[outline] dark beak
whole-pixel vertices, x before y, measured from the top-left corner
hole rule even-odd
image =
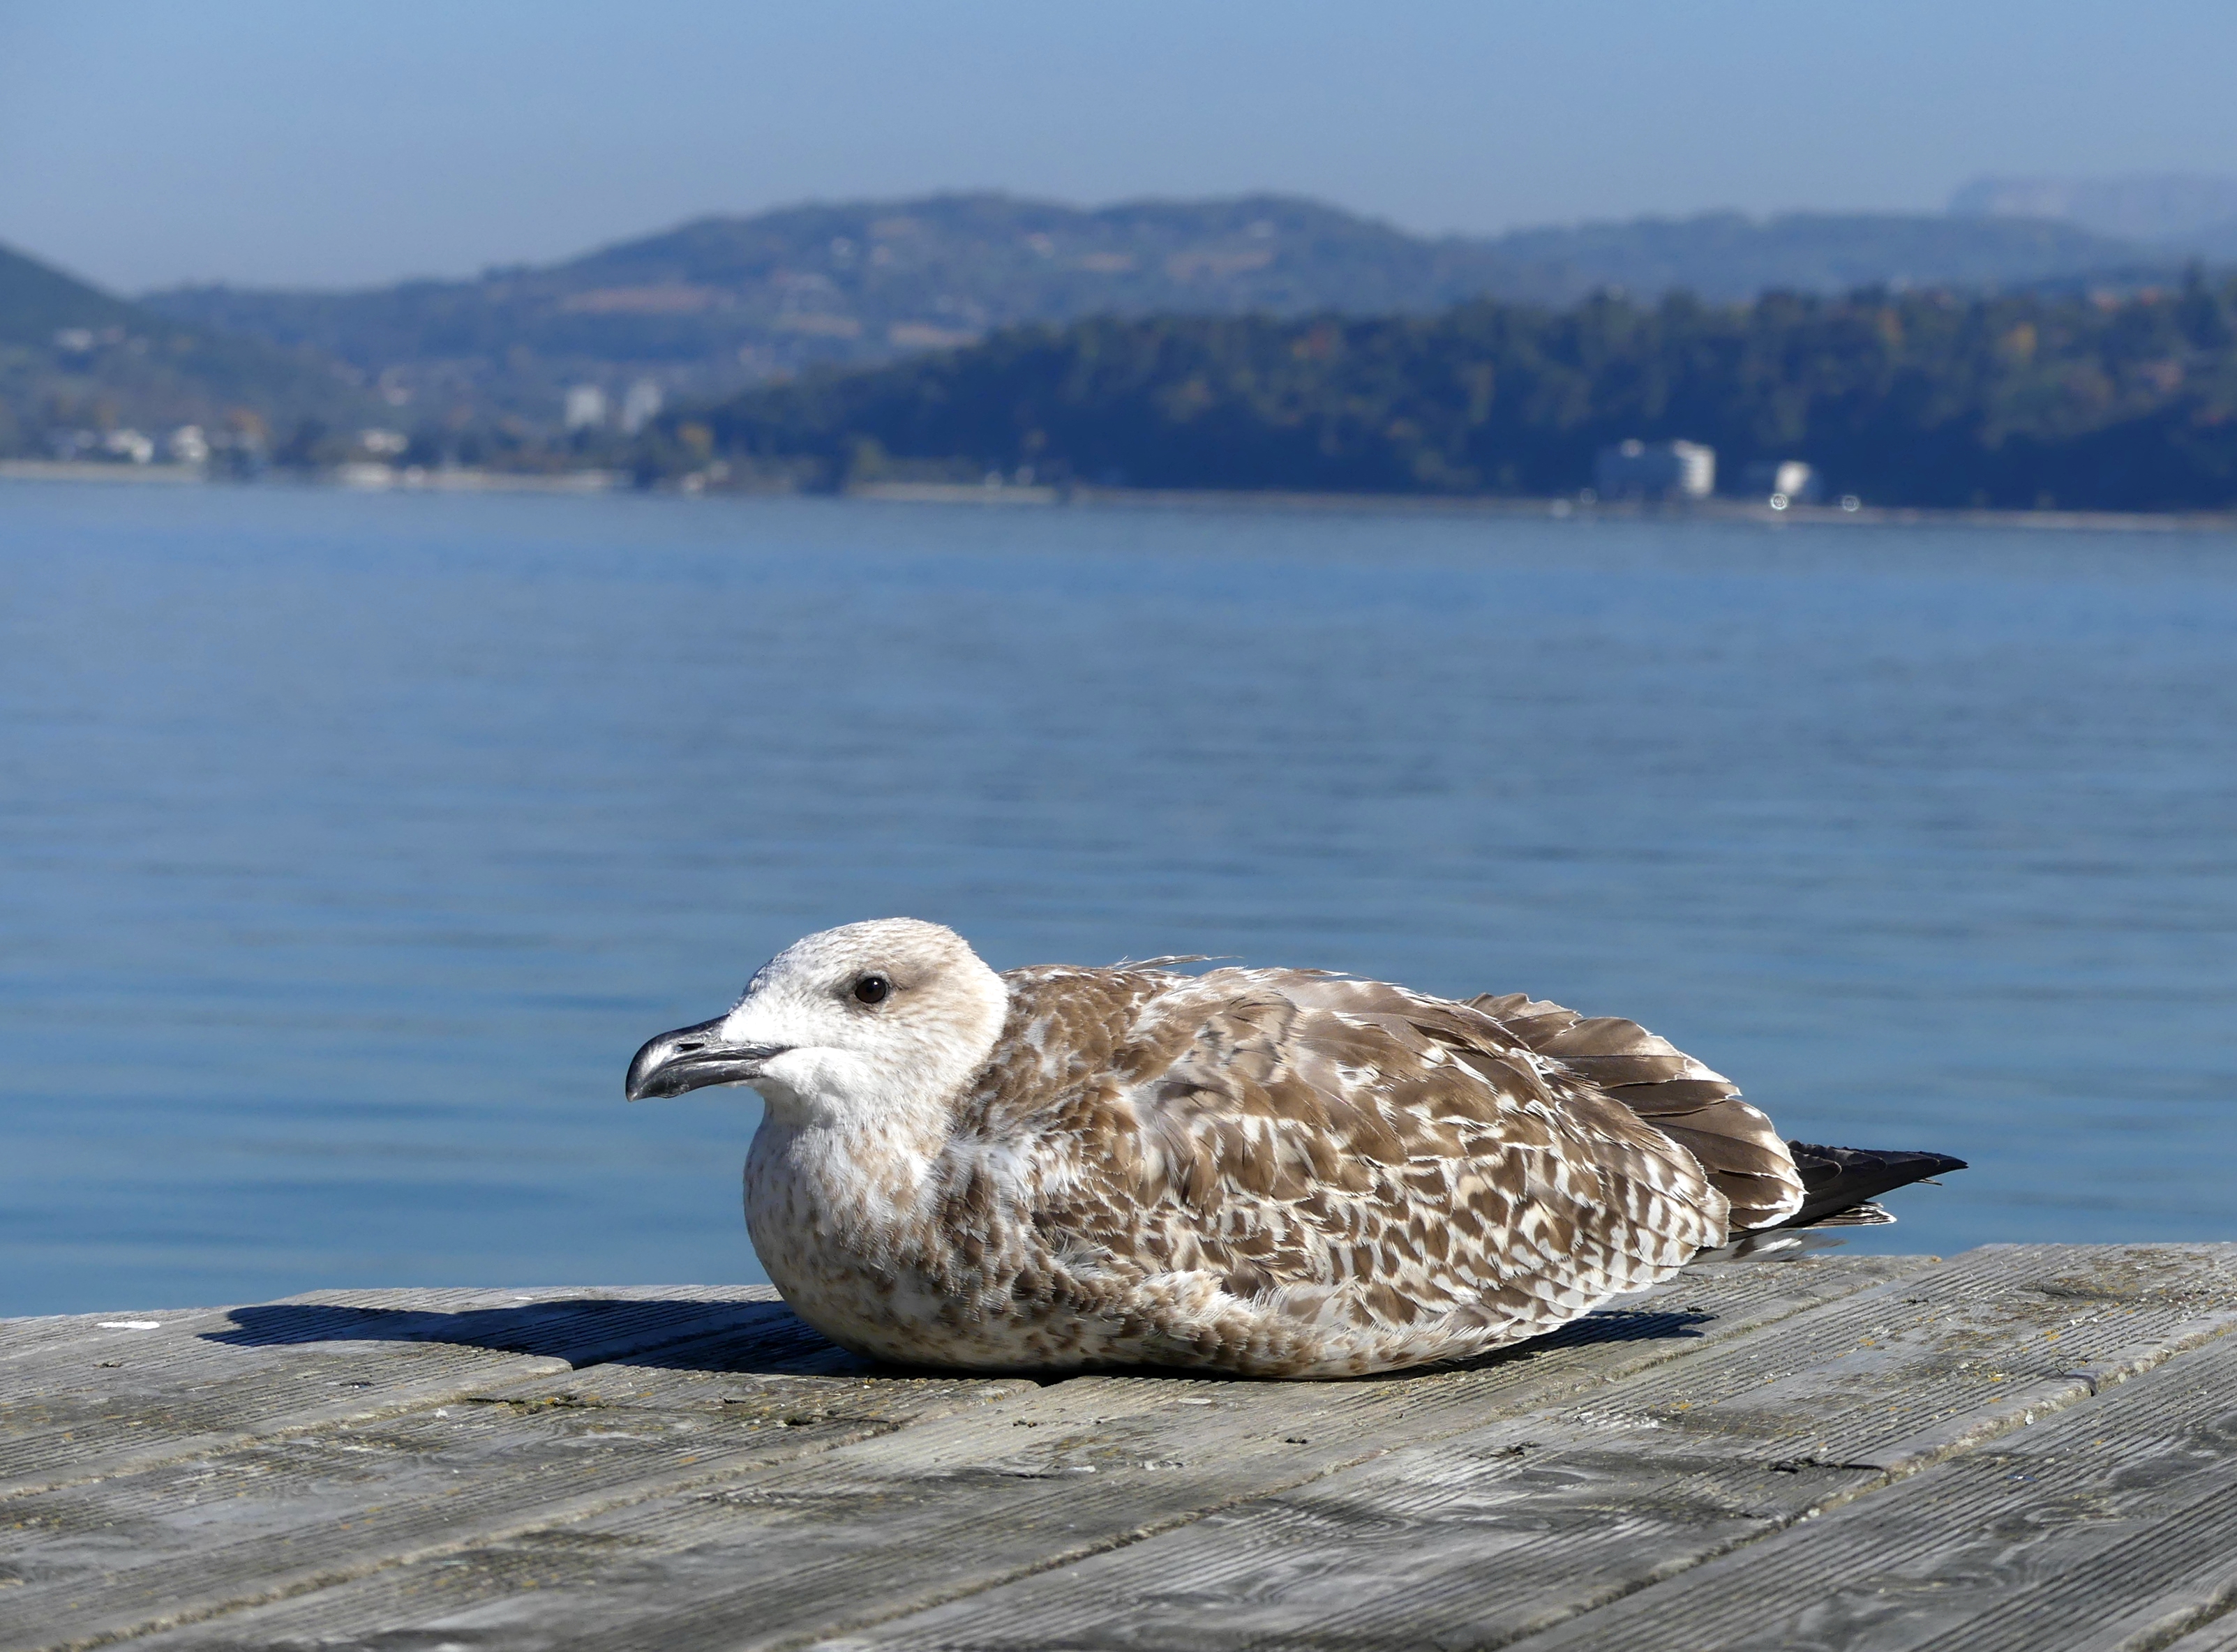
[[[625,1098],[630,1101],[673,1096],[709,1085],[749,1083],[759,1076],[763,1064],[786,1047],[775,1045],[725,1043],[721,1035],[724,1017],[657,1036],[643,1044],[630,1063],[625,1082]]]

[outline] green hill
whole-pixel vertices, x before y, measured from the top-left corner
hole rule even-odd
[[[145,319],[135,307],[29,257],[0,246],[0,345],[24,346],[50,345],[56,332],[68,328],[96,328],[132,325]]]
[[[0,457],[102,453],[95,438],[127,428],[154,435],[187,425],[199,425],[216,442],[234,438],[256,449],[310,421],[338,423],[369,418],[372,409],[347,372],[252,339],[234,338],[126,302],[22,253],[0,247]]]

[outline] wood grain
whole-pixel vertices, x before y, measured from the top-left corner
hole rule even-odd
[[[690,1287],[665,1291],[345,1291],[246,1307],[116,1313],[0,1322],[0,1498],[324,1424],[406,1411],[524,1377],[550,1373],[765,1319],[778,1309],[768,1287]]]
[[[636,1499],[602,1486],[616,1506],[587,1517],[563,1509],[533,1529],[480,1531],[441,1509],[442,1531],[340,1587],[309,1579],[303,1599],[224,1618],[215,1642],[235,1646],[356,1636],[460,1616],[500,1618],[525,1646],[558,1636],[626,1637],[650,1611],[661,1644],[693,1644],[683,1617],[696,1609],[727,1644],[742,1616],[749,1639],[795,1637],[942,1598],[1199,1516],[1237,1497],[1305,1480],[1413,1438],[1433,1438],[1680,1357],[1689,1350],[1917,1270],[1916,1260],[1871,1259],[1739,1267],[1688,1280],[1679,1302],[1641,1302],[1479,1367],[1396,1382],[1265,1384],[1159,1376],[1075,1378],[996,1405],[848,1444],[795,1463],[771,1463],[677,1484],[648,1474]]]
[[[2135,1293],[2098,1253],[2048,1250],[1971,1256],[1772,1326],[1575,1404],[1395,1455],[1171,1534],[851,1639],[849,1648],[1037,1646],[1209,1648],[1503,1644],[1759,1540],[2094,1392],[2081,1368],[2140,1365],[2237,1327],[2237,1290],[2220,1310],[2201,1299],[2221,1289],[2223,1258],[2195,1253],[2159,1274],[2155,1290]],[[1673,1645],[1708,1644],[1690,1623]]]
[[[2095,1647],[2237,1652],[2237,1247],[2016,1247],[1952,1258],[1805,1259],[1704,1267],[1550,1338],[1468,1367],[1384,1380],[1269,1384],[1124,1372],[1042,1383],[892,1372],[835,1351],[763,1294],[736,1290],[337,1293],[287,1305],[0,1325],[0,1461],[16,1476],[0,1521],[0,1648],[301,1649],[306,1647],[696,1649],[1592,1647]],[[155,1319],[162,1332],[103,1331],[101,1320]]]

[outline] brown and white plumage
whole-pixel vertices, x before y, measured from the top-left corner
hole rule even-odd
[[[885,1360],[982,1370],[1157,1363],[1283,1378],[1360,1373],[1467,1357],[1554,1329],[1609,1298],[1663,1280],[1699,1252],[1795,1215],[1806,1195],[1792,1149],[1727,1081],[1641,1028],[1514,996],[1455,1003],[1376,983],[1299,971],[1224,968],[1194,977],[1154,964],[990,971],[952,931],[912,920],[884,920],[811,936],[769,963],[729,1016],[649,1042],[630,1070],[630,1094],[672,1094],[708,1083],[751,1083],[769,1102],[746,1168],[748,1227],[773,1280],[801,1316],[846,1346]]]

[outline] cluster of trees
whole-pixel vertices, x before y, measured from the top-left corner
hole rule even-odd
[[[1682,438],[1715,445],[1726,477],[1754,459],[1806,458],[1838,489],[1888,504],[2146,510],[2222,507],[2237,502],[2237,287],[2194,276],[2174,289],[2114,296],[1862,292],[1840,299],[1772,293],[1749,305],[1712,306],[1680,294],[1648,305],[1602,295],[1566,310],[1479,300],[1424,317],[1119,317],[1010,329],[976,346],[850,373],[826,372],[757,390],[685,417],[740,467],[814,474],[830,486],[885,474],[1032,472],[1043,480],[1149,487],[1561,495],[1587,485],[1596,451],[1621,439]]]

